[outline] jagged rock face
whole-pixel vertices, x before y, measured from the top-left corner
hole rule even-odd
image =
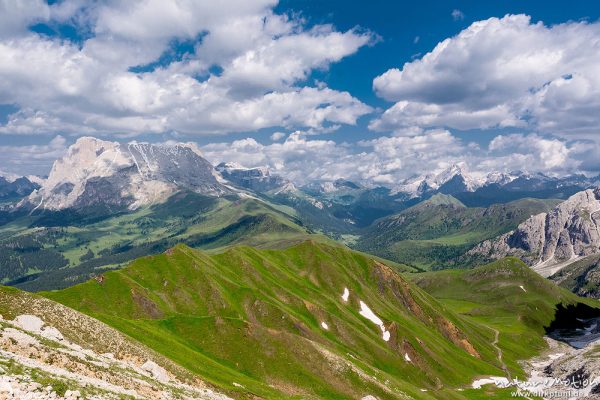
[[[493,192],[506,193],[516,193],[523,192],[523,197],[539,197],[532,196],[531,192],[540,192],[544,198],[558,197],[562,198],[577,191],[595,187],[600,183],[598,177],[590,178],[583,175],[575,175],[560,177],[553,177],[538,173],[532,174],[521,171],[514,171],[509,173],[497,171],[491,172],[484,176],[481,172],[470,171],[465,163],[459,162],[438,173],[410,178],[396,185],[393,189],[393,193],[403,193],[413,198],[437,193],[452,194],[452,195],[471,192],[490,196]]]
[[[433,194],[438,192],[446,194],[454,194],[462,192],[470,192],[474,191],[487,183],[486,178],[468,172],[466,164],[461,162],[453,165],[446,169],[436,174],[429,174],[425,176],[418,177],[407,180],[396,187],[394,192],[403,193],[407,193],[414,197],[417,197],[428,194]]]
[[[84,137],[69,148],[66,155],[55,162],[48,178],[40,189],[33,192],[21,205],[35,209],[43,209],[58,210],[68,208],[82,208],[100,205],[110,207],[126,207],[130,209],[162,201],[178,190],[185,189],[209,195],[221,195],[229,190],[218,181],[219,177],[210,163],[202,158],[197,148],[190,144],[164,145],[132,143],[125,144]]]
[[[277,175],[271,175],[268,169],[264,167],[254,168],[245,168],[233,163],[221,163],[215,168],[223,177],[237,186],[259,192],[267,192],[276,189],[281,188],[290,183],[289,181]]]
[[[551,213],[544,213],[533,216],[521,224],[516,229],[497,238],[483,242],[470,251],[469,255],[481,255],[495,259],[510,255],[518,256],[531,266],[548,266],[564,263],[575,258],[600,252],[600,188],[579,192],[560,204]]]

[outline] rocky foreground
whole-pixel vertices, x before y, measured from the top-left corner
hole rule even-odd
[[[558,397],[558,393],[562,393],[564,398],[596,400],[600,399],[600,343],[598,342],[581,349],[574,348],[564,343],[550,338],[546,338],[549,346],[546,352],[528,363],[530,377],[524,386],[532,393],[541,395],[545,398]]]
[[[173,374],[153,361],[123,351],[117,356],[111,353],[99,354],[91,349],[83,347],[66,339],[58,329],[47,324],[37,316],[24,314],[10,320],[0,319],[0,399],[40,400],[45,399],[63,399],[67,400],[84,399],[194,399],[225,400],[230,398],[216,393],[199,382],[183,382]]]

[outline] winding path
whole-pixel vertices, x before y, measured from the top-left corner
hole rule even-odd
[[[504,361],[503,360],[503,353],[501,349],[498,345],[500,332],[496,329],[489,326],[487,326],[488,328],[494,332],[495,336],[494,340],[491,344],[497,351],[498,357],[498,361],[500,362],[502,370],[504,371],[507,376],[508,379],[511,380],[511,375]]]

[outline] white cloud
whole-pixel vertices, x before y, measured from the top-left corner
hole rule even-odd
[[[277,131],[279,132],[274,132],[270,137],[271,140],[276,142],[279,141],[285,137],[286,137],[286,134],[283,132],[281,132]]]
[[[67,146],[67,141],[63,136],[57,135],[46,144],[26,145],[4,145],[0,146],[0,163],[3,167],[2,170],[20,175],[29,173],[42,175],[48,173],[48,165],[60,157],[65,153]]]
[[[305,86],[312,70],[326,68],[371,42],[374,35],[354,29],[341,33],[328,24],[306,28],[304,21],[273,13],[276,0],[263,0],[226,2],[194,1],[167,2],[156,0],[118,1],[106,3],[83,3],[73,0],[66,0],[50,7],[30,1],[22,12],[10,11],[15,24],[7,25],[7,35],[0,33],[0,103],[15,104],[21,108],[0,130],[6,133],[57,132],[94,134],[111,133],[130,134],[177,131],[189,134],[210,134],[273,127],[323,129],[334,124],[355,124],[358,117],[370,113],[372,109],[346,92],[335,91],[322,85],[316,88]],[[25,30],[26,26],[41,18],[49,22],[66,21],[91,32],[93,37],[77,44],[58,38],[43,37]],[[195,50],[176,60],[143,73],[132,73],[129,68],[147,65],[157,60],[177,39],[194,43]],[[221,73],[209,73],[215,65],[220,67]]]
[[[454,9],[451,13],[452,18],[456,21],[463,20],[464,20],[465,16],[463,12],[462,11],[458,9]]]
[[[298,182],[306,182],[313,179],[334,179],[339,177],[340,169],[345,169],[344,165],[348,162],[347,169],[351,170],[349,157],[351,153],[350,149],[329,140],[308,140],[303,132],[293,132],[283,143],[273,143],[269,145],[264,145],[251,138],[233,141],[232,143],[214,143],[201,147],[203,155],[214,164],[225,161],[236,161],[247,167],[262,166],[268,166],[276,172]]]
[[[282,89],[300,80],[305,80],[312,69],[319,68],[326,68],[329,64],[337,61],[353,53],[360,47],[370,42],[370,35],[364,35],[352,30],[344,33],[335,32],[331,26],[321,26],[309,31],[287,36],[259,47],[248,51],[232,60],[222,75],[222,80],[234,88],[242,87],[246,90],[255,90],[262,91],[270,89]]]
[[[597,45],[600,41],[600,23],[572,22],[547,27],[542,23],[532,23],[529,17],[524,15],[508,15],[503,18],[492,18],[474,23],[456,36],[440,42],[433,50],[417,60],[407,63],[400,69],[391,69],[374,79],[373,86],[379,96],[396,104],[371,123],[371,129],[391,130],[414,125],[425,127],[447,127],[459,129],[506,127],[527,127],[539,132],[561,135],[569,134],[582,136],[597,133],[600,126],[600,52]]]
[[[557,173],[561,174],[577,171],[580,163],[572,145],[555,138],[546,138],[533,134],[528,135],[518,134],[512,134],[508,135],[500,135],[494,138],[488,146],[490,153],[497,157],[482,162],[489,168],[495,167],[500,168],[505,164],[513,169],[517,169],[533,171],[542,171],[546,173]]]
[[[562,175],[598,170],[597,156],[598,146],[589,147],[589,143],[573,142],[531,134],[515,134],[497,137],[484,149],[473,143],[465,142],[445,130],[431,130],[415,136],[385,136],[374,139],[361,141],[354,145],[319,139],[312,139],[303,132],[294,132],[283,143],[262,144],[251,138],[234,141],[230,143],[214,143],[202,147],[203,154],[213,163],[235,161],[247,167],[268,166],[275,172],[301,184],[316,179],[331,180],[342,178],[377,185],[394,187],[408,179],[442,171],[456,163],[466,163],[469,171],[482,177],[494,171],[508,172],[515,171],[542,172],[546,174]]]
[[[0,38],[4,38],[13,36],[22,35],[30,24],[47,20],[50,15],[49,7],[45,1],[41,0],[25,0],[21,1],[7,0],[0,0]]]

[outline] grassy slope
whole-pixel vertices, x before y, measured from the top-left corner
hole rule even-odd
[[[139,259],[125,269],[105,273],[101,281],[94,280],[60,291],[43,293],[48,297],[99,319],[137,339],[217,386],[236,391],[247,397],[251,393],[268,398],[355,398],[369,394],[383,398],[402,398],[402,392],[419,399],[463,398],[471,392],[456,390],[469,385],[473,376],[503,373],[492,343],[494,335],[490,329],[469,318],[461,317],[378,261],[355,252],[312,242],[306,242],[284,250],[259,250],[247,247],[235,247],[221,254],[211,255],[180,245],[164,254]],[[378,327],[358,314],[360,298],[384,321],[392,336],[389,342],[383,341]],[[345,286],[352,292],[347,304],[340,299]],[[329,331],[319,325],[326,321]],[[407,353],[413,362],[404,361]]]
[[[353,247],[385,258],[427,269],[451,266],[448,262],[461,255],[470,247],[476,243],[514,229],[521,222],[534,214],[547,211],[555,204],[555,200],[524,199],[505,204],[498,204],[485,208],[468,208],[451,196],[439,194],[398,214],[380,220],[367,230]]]
[[[29,290],[35,290],[64,287],[89,278],[98,269],[122,267],[135,258],[161,252],[181,242],[197,248],[218,251],[227,246],[243,244],[265,248],[282,248],[302,241],[309,237],[322,241],[330,241],[326,237],[312,234],[309,230],[299,225],[289,210],[252,198],[209,198],[192,193],[178,193],[166,203],[96,221],[60,220],[61,226],[46,228],[35,227],[36,224],[49,224],[52,216],[25,217],[0,228],[0,247],[4,245],[15,254],[10,256],[16,265],[29,265],[28,270],[15,269],[10,264],[5,266],[4,282],[29,273],[47,271],[37,279],[16,284],[17,286]],[[65,256],[67,268],[59,270],[63,265],[46,262],[55,258],[35,257],[36,253],[49,252],[58,257]],[[23,252],[13,251],[11,246],[19,241],[31,246],[40,246],[39,250]]]
[[[454,311],[476,323],[482,324],[499,331],[499,345],[503,350],[505,362],[514,375],[524,377],[517,360],[532,357],[546,346],[543,339],[544,329],[552,320],[558,303],[571,304],[582,302],[592,306],[599,307],[592,300],[579,297],[541,277],[521,261],[515,258],[506,258],[487,265],[468,270],[449,270],[409,275],[412,281]]]

